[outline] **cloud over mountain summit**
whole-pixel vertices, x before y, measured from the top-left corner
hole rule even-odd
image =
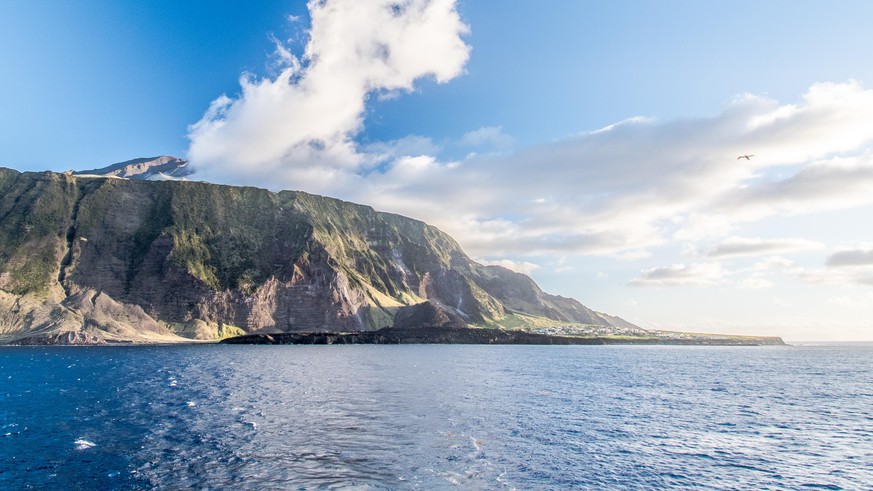
[[[454,0],[384,0],[369,2],[350,0],[313,1],[308,4],[311,17],[309,39],[301,58],[280,43],[276,46],[282,70],[275,78],[259,79],[246,73],[241,78],[242,93],[236,99],[224,95],[214,100],[201,120],[189,127],[189,157],[203,178],[251,184],[277,183],[290,184],[297,188],[322,189],[337,182],[342,176],[353,175],[371,163],[356,147],[354,138],[362,128],[366,101],[373,95],[412,90],[415,79],[428,76],[444,83],[460,74],[469,56],[470,49],[461,37],[469,30],[459,17]]]

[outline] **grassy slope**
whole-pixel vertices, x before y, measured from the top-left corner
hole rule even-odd
[[[23,174],[0,168],[0,262],[4,276],[0,282],[3,289],[16,295],[29,294],[43,295],[48,293],[49,287],[57,277],[60,263],[64,254],[69,221],[76,197],[75,179],[55,173]]]

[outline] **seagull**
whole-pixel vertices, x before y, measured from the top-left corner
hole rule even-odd
[[[742,159],[750,160],[752,156],[753,157],[755,156],[753,155],[742,155],[738,157],[737,156],[737,160]]]

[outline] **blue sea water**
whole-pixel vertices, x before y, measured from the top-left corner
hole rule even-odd
[[[0,489],[334,489],[581,489],[640,490],[663,489],[873,489],[873,346],[786,347],[550,346],[269,346],[193,345],[154,347],[0,347]]]

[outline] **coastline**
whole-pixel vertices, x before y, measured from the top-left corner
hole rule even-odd
[[[524,331],[474,327],[444,326],[421,326],[423,327],[385,328],[373,331],[331,332],[290,332],[250,334],[213,340],[180,339],[176,340],[99,340],[91,337],[70,335],[66,333],[31,336],[0,344],[2,346],[168,346],[227,344],[284,344],[307,345],[360,344],[460,344],[483,345],[661,345],[684,346],[791,346],[777,336],[742,336],[658,331],[655,335],[617,335],[565,336]]]
[[[522,331],[513,331],[485,328],[438,327],[405,328],[385,328],[375,331],[368,331],[341,333],[312,332],[253,334],[223,339],[218,344],[291,344],[314,345],[349,344],[495,344],[560,345],[678,345],[701,346],[781,346],[786,345],[780,337],[730,337],[698,335],[684,338],[677,338],[650,336],[633,337],[629,336],[603,336],[587,337],[553,336]]]

